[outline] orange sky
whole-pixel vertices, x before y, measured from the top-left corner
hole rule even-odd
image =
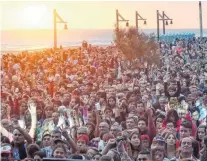
[[[129,19],[129,25],[135,25],[135,11],[137,10],[143,18],[147,18],[147,24],[145,27],[141,21],[139,27],[148,29],[152,28],[156,28],[156,11],[157,9],[161,11],[164,10],[168,16],[174,20],[172,25],[167,26],[167,28],[199,28],[199,23],[198,2],[169,2],[165,1],[161,2],[123,2],[98,2],[33,2],[3,2],[1,8],[1,29],[5,30],[10,29],[53,29],[53,21],[52,12],[54,7],[59,14],[64,20],[68,22],[68,28],[79,29],[107,29],[114,28],[115,20],[115,11],[117,8],[124,18]],[[203,2],[203,27],[207,29],[207,2]],[[62,28],[64,25],[58,25],[58,28]],[[124,22],[122,25],[124,26]]]

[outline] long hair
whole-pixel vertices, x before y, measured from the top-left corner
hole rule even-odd
[[[115,105],[116,107],[116,98],[112,96],[108,98],[107,102],[107,106],[111,108],[115,108],[115,107],[111,107],[111,105],[109,103],[109,99],[113,99],[115,101]]]
[[[167,138],[171,135],[173,135],[175,139],[175,157],[178,156],[179,152],[179,141],[177,139],[176,135],[172,132],[166,132],[162,135],[165,139],[165,143],[166,141],[165,146],[165,150],[166,148],[165,155],[167,155],[167,149],[168,151],[167,146]]]
[[[134,131],[134,133],[133,131],[129,137],[130,141],[131,141],[132,138],[134,134],[137,134],[138,135],[140,140],[140,144],[138,148],[138,151],[140,151],[141,147],[141,142],[140,133],[136,131]],[[131,150],[131,154],[132,156],[130,156],[130,153],[129,155],[131,158],[133,155],[133,151],[135,151],[135,150],[130,142],[130,145],[129,149]]]
[[[173,109],[170,109],[167,114],[166,118],[166,122],[170,121],[170,117],[172,114],[175,118],[175,125],[179,119],[179,117],[177,111]]]
[[[94,132],[95,130],[95,125],[93,123],[89,122],[85,125],[91,125],[93,129],[92,130],[90,134],[89,133],[89,138],[91,141],[94,137],[95,138]]]
[[[200,147],[199,146],[199,142],[193,138],[192,137],[192,142],[193,152],[193,156],[197,158],[199,158]]]
[[[165,118],[165,116],[161,114],[159,114],[155,119],[154,124],[155,122],[155,127],[156,125],[156,123],[159,118],[163,119],[162,120],[162,123]]]
[[[201,143],[202,140],[199,139],[198,134],[198,129],[203,128],[205,132],[205,136],[206,134],[207,126],[205,125],[200,125],[197,129],[196,136],[196,140]]]

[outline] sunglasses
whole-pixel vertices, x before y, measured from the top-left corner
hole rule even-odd
[[[147,161],[147,158],[138,158],[137,161]]]
[[[50,141],[50,138],[45,138],[42,140],[47,141],[45,140]]]

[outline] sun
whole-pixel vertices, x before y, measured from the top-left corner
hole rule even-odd
[[[41,28],[42,24],[41,20],[43,20],[43,18],[45,15],[47,11],[47,7],[43,5],[34,5],[32,6],[25,6],[23,10],[23,14],[22,18],[24,22],[24,27],[29,28]]]

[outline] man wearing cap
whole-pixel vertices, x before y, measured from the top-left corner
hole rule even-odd
[[[82,134],[78,136],[77,139],[77,145],[78,153],[83,154],[87,153],[87,149],[89,141],[89,139],[87,135]]]
[[[45,152],[47,157],[51,157],[52,155],[52,142],[51,133],[50,135],[49,131],[45,131],[43,134],[42,140],[42,144],[43,148],[40,150]]]
[[[150,137],[147,135],[141,135],[141,146],[142,150],[146,149],[150,149]]]
[[[152,150],[158,147],[163,149],[164,151],[165,147],[165,140],[162,136],[158,135],[154,137],[151,145],[151,150]]]

